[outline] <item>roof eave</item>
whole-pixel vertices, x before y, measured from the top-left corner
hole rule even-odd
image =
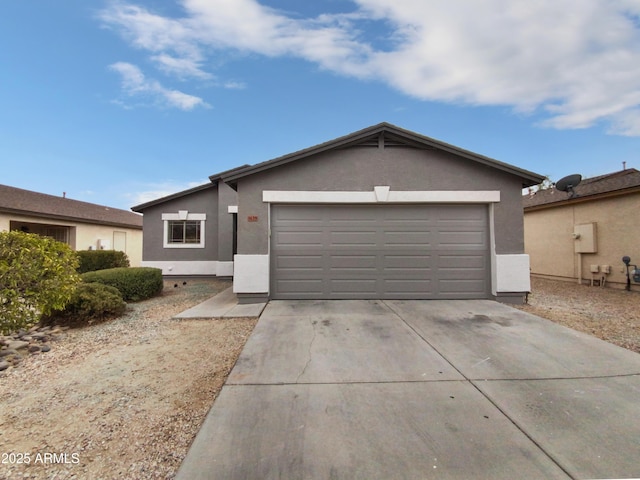
[[[204,190],[215,187],[215,183],[209,183],[201,185],[182,191],[178,192],[141,204],[131,207],[131,211],[138,213],[143,213],[143,209],[144,210],[150,207],[158,205],[191,194]]]
[[[135,224],[124,222],[119,222],[103,220],[98,220],[87,218],[68,216],[56,214],[50,214],[41,212],[8,208],[6,207],[0,208],[0,212],[31,217],[40,218],[46,220],[56,220],[68,222],[119,227],[123,227],[142,230],[142,224]]]
[[[403,137],[421,145],[454,154],[519,177],[522,181],[523,188],[539,184],[544,180],[544,176],[463,149],[401,128],[391,124],[384,122],[342,137],[270,160],[254,165],[239,168],[228,175],[222,175],[221,179],[226,183],[232,186],[236,185],[239,179],[313,155],[334,149],[342,148],[351,144],[355,144],[377,133],[388,132]]]

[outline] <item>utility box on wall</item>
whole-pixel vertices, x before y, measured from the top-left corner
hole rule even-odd
[[[597,253],[597,232],[596,223],[585,224],[575,225],[573,234],[574,240],[574,253]]]

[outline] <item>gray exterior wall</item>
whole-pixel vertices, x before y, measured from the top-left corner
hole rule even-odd
[[[238,182],[239,205],[238,224],[238,254],[268,254],[268,205],[262,201],[262,190],[370,191],[376,186],[390,185],[392,191],[433,190],[501,190],[501,200],[494,208],[496,254],[519,254],[524,252],[522,203],[521,196],[522,185],[520,179],[502,171],[441,151],[399,147],[389,147],[382,149],[371,147],[354,147],[322,153],[242,178]],[[249,222],[247,216],[258,216],[258,221]]]
[[[210,188],[196,192],[149,207],[144,210],[143,233],[144,244],[143,249],[143,261],[164,261],[168,260],[177,261],[220,260],[219,224],[220,212],[218,197],[218,186],[212,184]],[[186,210],[190,213],[203,213],[207,215],[205,225],[205,248],[163,248],[164,225],[161,214],[168,213],[176,213],[180,210]],[[222,254],[228,254],[227,249],[223,247]],[[225,223],[222,228],[228,229]],[[225,245],[230,242],[226,239]]]
[[[237,192],[227,185],[223,183],[218,183],[218,199],[217,203],[218,209],[218,256],[217,260],[222,261],[233,261],[233,241],[234,237],[233,220],[233,215],[228,212],[228,206],[237,206],[238,202],[238,197]]]

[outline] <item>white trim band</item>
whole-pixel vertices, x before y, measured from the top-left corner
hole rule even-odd
[[[180,211],[180,213],[162,213],[162,220],[165,221],[174,220],[172,221],[185,220],[191,220],[195,221],[199,220],[202,221],[206,220],[206,214],[199,214],[189,213],[185,211]]]
[[[263,191],[263,203],[308,203],[341,204],[404,203],[494,203],[500,202],[500,191],[390,191],[388,187],[376,186],[373,191],[291,191],[269,190]]]
[[[236,254],[234,257],[234,274],[233,289],[234,293],[269,293],[269,255],[256,255]]]
[[[162,274],[167,276],[198,275],[233,276],[233,261],[142,261],[140,266],[158,268],[162,269]]]

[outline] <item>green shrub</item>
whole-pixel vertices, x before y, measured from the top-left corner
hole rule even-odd
[[[78,260],[76,253],[67,245],[51,238],[17,231],[0,233],[0,333],[9,333],[36,323],[41,315],[46,315],[56,309],[62,309],[69,301],[79,281],[77,272]]]
[[[42,317],[41,324],[46,325],[54,324],[72,326],[79,326],[90,325],[96,322],[119,316],[123,314],[126,308],[126,304],[123,299],[120,293],[116,288],[106,285],[98,283],[80,283],[73,295],[70,301],[63,310],[55,311],[48,315]]]
[[[113,268],[125,267],[129,267],[130,265],[128,257],[125,252],[110,250],[86,250],[77,252],[80,262],[78,270],[79,273],[83,273]]]
[[[117,268],[85,273],[81,275],[83,281],[89,283],[96,282],[115,287],[121,294],[124,300],[134,302],[150,298],[162,292],[163,286],[162,269],[143,267],[136,267],[134,268]]]

